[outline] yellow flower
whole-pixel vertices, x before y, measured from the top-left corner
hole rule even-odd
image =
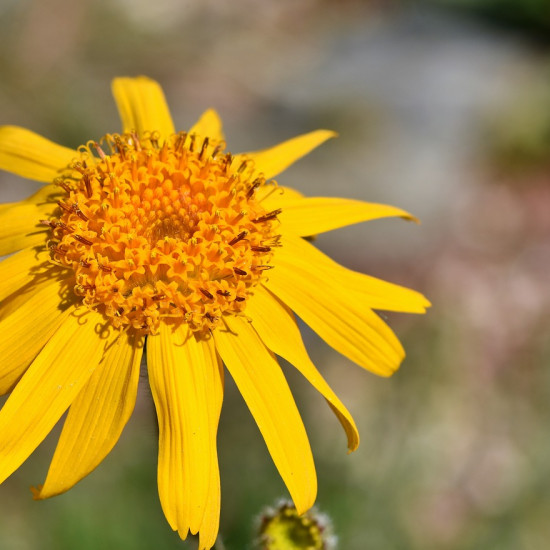
[[[124,129],[73,151],[19,127],[0,127],[0,168],[47,184],[26,200],[0,206],[0,255],[13,254],[0,263],[0,357],[0,392],[12,393],[0,412],[0,482],[13,473],[41,442],[68,408],[68,413],[47,477],[34,494],[40,500],[66,491],[95,468],[115,445],[134,407],[142,353],[146,342],[148,374],[159,422],[158,486],[161,504],[169,524],[183,537],[200,532],[200,549],[213,546],[219,525],[220,488],[215,436],[223,397],[223,361],[244,397],[299,513],[311,508],[316,496],[316,473],[303,423],[275,355],[281,356],[295,366],[326,399],[346,431],[350,451],[356,448],[360,439],[352,417],[311,362],[302,341],[293,311],[337,351],[369,370],[385,377],[393,373],[405,355],[398,340],[373,309],[422,313],[429,304],[421,294],[341,267],[303,238],[353,223],[389,216],[412,217],[395,207],[336,198],[306,198],[290,188],[276,186],[270,179],[335,134],[324,129],[300,136],[264,151],[234,155],[226,153],[220,121],[215,111],[207,110],[189,132],[176,133],[162,90],[156,82],[143,78],[116,78],[112,88]]]

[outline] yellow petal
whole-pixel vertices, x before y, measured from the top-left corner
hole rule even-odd
[[[404,210],[388,205],[339,198],[309,197],[287,202],[282,205],[283,211],[278,217],[281,222],[281,229],[302,236],[314,235],[346,226],[358,223],[386,217],[401,217],[408,220],[419,221]]]
[[[255,173],[262,173],[266,179],[270,179],[283,171],[298,160],[329,139],[338,136],[335,132],[327,130],[317,130],[288,140],[273,147],[261,151],[245,153],[235,156],[234,166],[239,166],[243,160],[252,159],[255,164]]]
[[[69,315],[48,342],[21,379],[0,412],[0,483],[4,480],[20,466],[48,434],[76,397],[102,358],[105,348],[118,335],[101,326],[104,322],[103,317],[95,313],[89,313],[82,315]]]
[[[105,353],[101,362],[70,407],[44,486],[35,495],[35,499],[47,498],[66,491],[92,471],[114,447],[133,411],[136,399],[144,339],[134,334],[123,334]]]
[[[31,298],[45,286],[52,284],[58,286],[58,299],[61,309],[66,309],[72,305],[76,305],[79,300],[74,294],[73,290],[74,284],[74,279],[68,278],[68,274],[66,269],[50,263],[44,263],[37,266],[31,270],[31,277],[26,284],[13,292],[2,301],[0,309],[0,322],[16,311],[31,307],[26,304]]]
[[[0,204],[0,214],[1,214],[10,209],[21,204],[33,204],[37,206],[43,205],[46,203],[55,203],[63,196],[63,192],[59,186],[52,184],[46,184],[48,185],[43,185],[34,193],[22,201],[17,201],[9,203],[4,203]]]
[[[2,301],[11,294],[27,284],[41,278],[37,274],[41,267],[45,272],[50,265],[48,262],[50,255],[45,246],[37,246],[39,247],[28,248],[16,253],[0,262],[0,301]]]
[[[204,341],[197,341],[198,346],[202,346],[203,354],[212,373],[212,379],[209,385],[210,394],[208,397],[209,417],[212,423],[211,428],[213,448],[210,457],[210,473],[208,493],[206,500],[205,510],[199,532],[199,550],[209,550],[215,545],[219,529],[221,498],[220,478],[217,453],[216,436],[223,398],[224,378],[223,366],[215,348],[214,339]]]
[[[147,346],[149,379],[159,422],[159,445],[158,478],[159,494],[163,510],[171,527],[179,532],[181,538],[185,539],[189,531],[196,533],[200,531],[202,544],[209,548],[214,542],[218,531],[219,513],[219,478],[216,445],[216,436],[223,392],[223,371],[211,339],[198,339],[180,327],[173,333],[171,327],[161,324],[159,334],[148,338]]]
[[[12,126],[1,126],[0,131],[0,169],[14,173],[23,177],[44,182],[50,182],[78,156],[77,151],[64,147],[23,128]]]
[[[217,112],[213,109],[207,109],[201,116],[195,125],[193,125],[189,131],[189,134],[197,134],[203,137],[208,137],[215,140],[220,141],[224,139],[222,128],[222,122]]]
[[[224,317],[230,332],[218,329],[214,333],[216,347],[252,414],[261,432],[273,460],[290,493],[299,514],[303,513],[313,505],[316,496],[317,486],[316,474],[310,447],[303,423],[285,378],[274,356],[264,345],[250,324],[241,317]]]
[[[55,204],[58,199],[62,197],[64,193],[62,189],[58,186],[53,184],[42,185],[35,193],[25,199],[24,202],[34,204],[38,206],[46,203],[50,203]]]
[[[422,294],[416,291],[345,268],[320,251],[315,246],[303,239],[286,233],[281,239],[282,247],[277,249],[277,253],[280,253],[280,258],[285,258],[288,265],[296,263],[312,266],[322,278],[332,281],[339,287],[346,289],[347,293],[357,295],[354,299],[362,307],[380,310],[413,313],[424,313],[431,304]]]
[[[299,329],[291,311],[267,290],[259,286],[254,289],[254,295],[247,303],[247,314],[252,320],[252,324],[266,346],[273,352],[282,357],[295,366],[325,398],[340,421],[347,435],[349,451],[353,451],[359,446],[359,434],[354,421],[349,412],[327,383],[311,361],[304,346]]]
[[[316,256],[311,250],[302,246],[299,250],[305,255],[299,256],[290,245],[290,239],[283,238],[281,242],[282,246],[276,249],[273,262],[276,267],[269,274],[269,279],[264,285],[285,303],[331,346],[350,359],[368,370],[383,376],[389,376],[398,368],[404,356],[404,350],[393,333],[380,317],[369,309],[368,299],[347,287],[345,277],[339,278],[340,272],[345,275],[343,267],[340,271],[334,269],[331,277],[324,265],[315,262]],[[312,250],[316,249],[304,241]]]
[[[55,204],[46,203],[39,205],[23,201],[16,203],[8,209],[0,212],[0,256],[5,255],[24,248],[33,247],[45,243],[49,234],[46,225],[40,224],[40,220],[48,219],[53,213],[58,206]]]
[[[54,280],[43,282],[31,290],[23,304],[18,302],[18,307],[0,321],[0,356],[2,360],[0,364],[0,395],[9,392],[67,317],[69,313],[68,303],[63,299],[64,288],[60,282]]]
[[[260,187],[256,192],[255,197],[262,205],[268,211],[284,208],[287,204],[291,204],[303,197],[302,193],[292,188],[278,185],[267,184]]]
[[[199,550],[210,550],[216,542],[219,529],[221,498],[220,477],[217,459],[217,455],[212,455],[211,459],[209,489],[209,495],[206,502],[206,506],[202,523],[199,533]]]
[[[114,78],[112,85],[112,90],[119,112],[124,132],[135,132],[140,136],[146,132],[159,131],[164,139],[175,132],[173,121],[162,89],[157,82],[146,77],[128,78]]]

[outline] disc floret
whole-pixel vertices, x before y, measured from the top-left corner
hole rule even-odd
[[[51,247],[53,260],[74,271],[74,291],[88,307],[106,315],[115,327],[133,327],[145,333],[156,333],[160,322],[187,323],[192,331],[206,331],[218,325],[224,315],[243,313],[247,299],[270,265],[272,249],[279,242],[276,230],[279,211],[267,212],[256,198],[256,191],[266,180],[255,174],[252,160],[236,165],[233,155],[223,153],[224,144],[179,132],[160,144],[156,133],[138,138],[135,134],[106,135],[100,145],[92,141],[80,149],[80,158],[56,183],[66,192],[59,202],[58,216],[49,221],[53,235]]]

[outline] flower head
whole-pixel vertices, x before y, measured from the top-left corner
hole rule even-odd
[[[408,213],[390,206],[336,198],[306,198],[290,188],[278,186],[270,179],[335,134],[319,129],[263,151],[234,155],[227,153],[219,118],[213,110],[206,111],[190,131],[176,133],[160,86],[144,77],[115,79],[112,87],[123,124],[122,134],[109,134],[72,151],[19,127],[0,127],[0,168],[46,184],[25,201],[0,206],[0,255],[13,254],[0,263],[1,393],[12,393],[0,412],[0,482],[10,475],[32,453],[64,413],[69,410],[45,483],[34,492],[37,499],[65,492],[97,466],[116,443],[134,407],[142,355],[146,342],[148,374],[159,423],[158,487],[162,508],[171,527],[184,539],[188,533],[200,533],[200,548],[212,548],[218,531],[220,498],[216,435],[223,395],[223,363],[234,379],[258,425],[272,457],[300,514],[311,507],[316,497],[316,475],[306,432],[276,356],[290,361],[326,399],[347,433],[349,450],[355,450],[360,439],[352,417],[310,361],[294,318],[293,310],[332,347],[365,368],[386,377],[398,367],[405,353],[397,339],[373,309],[422,313],[429,304],[419,293],[340,267],[303,238],[361,221],[390,216],[412,219]]]
[[[258,519],[258,527],[259,535],[257,539],[257,547],[262,550],[335,550],[338,541],[333,533],[332,523],[329,517],[313,508],[303,515],[299,515],[295,507],[288,501],[282,500],[273,508],[266,508]]]

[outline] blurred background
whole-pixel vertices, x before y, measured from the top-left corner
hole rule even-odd
[[[0,0],[0,123],[25,126],[69,147],[120,128],[109,85],[113,76],[146,74],[162,82],[178,129],[188,128],[205,108],[216,107],[224,119],[229,151],[254,150],[320,127],[332,128],[341,134],[277,178],[309,195],[342,196],[399,205],[423,220],[419,227],[394,219],[371,222],[318,237],[317,245],[346,266],[423,291],[434,304],[427,316],[384,315],[409,352],[401,370],[390,379],[377,378],[342,358],[304,327],[310,355],[354,415],[363,440],[358,451],[347,456],[344,433],[323,400],[289,366],[284,366],[310,435],[319,475],[318,506],[332,517],[342,550],[416,550],[546,550],[550,536],[550,337],[550,0],[233,0],[229,2],[210,0]],[[58,434],[52,434],[24,465],[0,487],[0,548],[5,550],[194,549],[197,541],[181,542],[164,521],[156,491],[157,429],[152,401],[144,375],[137,408],[117,447],[97,470],[68,493],[45,502],[33,502],[28,486],[43,482]],[[222,488],[221,534],[227,550],[249,549],[254,521],[260,509],[287,494],[243,401],[228,376],[219,436]],[[29,195],[37,186],[7,173],[0,173],[0,198],[6,202]]]

